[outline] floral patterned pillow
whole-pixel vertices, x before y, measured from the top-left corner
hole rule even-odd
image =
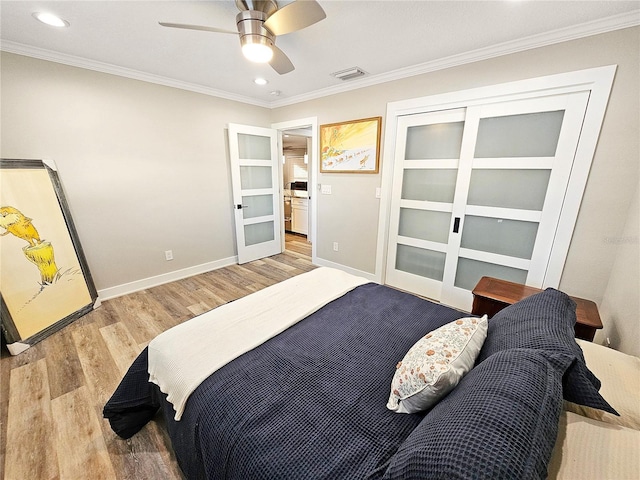
[[[403,359],[397,364],[391,387],[391,393],[386,407],[398,413],[413,413],[428,409],[457,385],[462,378],[473,366],[487,335],[487,315],[481,318],[471,317],[458,319],[427,334],[412,346]]]

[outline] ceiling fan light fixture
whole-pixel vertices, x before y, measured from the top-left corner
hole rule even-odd
[[[248,60],[258,63],[266,63],[272,60],[274,53],[272,47],[274,43],[274,36],[262,26],[267,16],[262,11],[251,11],[242,11],[236,16],[236,21],[240,35],[241,46],[243,54]]]
[[[316,0],[293,0],[279,10],[277,0],[236,0],[236,6],[240,11],[236,16],[236,26],[244,56],[252,62],[268,63],[280,76],[291,72],[296,68],[286,54],[276,46],[276,36],[298,31],[314,24],[326,18],[326,14]],[[235,34],[235,32],[215,27],[167,22],[158,22],[161,26],[166,27],[205,31],[217,33]]]
[[[273,51],[266,38],[258,35],[248,35],[243,37],[242,38],[242,50],[244,57],[253,62],[260,63],[268,63],[273,57]]]

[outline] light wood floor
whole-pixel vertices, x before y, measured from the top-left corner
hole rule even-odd
[[[285,246],[286,250],[299,253],[307,256],[311,257],[312,253],[311,248],[311,244],[307,240],[307,236],[298,234],[289,233],[285,233]]]
[[[309,259],[311,248],[305,237],[286,235],[287,250],[282,254],[242,265],[235,265],[103,302],[100,307],[24,352],[13,357],[3,350],[0,362],[0,477],[9,480],[123,479],[140,480],[164,480],[183,479],[158,416],[131,439],[123,440],[115,435],[102,415],[102,408],[117,386],[132,361],[151,339],[163,331],[215,307],[314,268]]]

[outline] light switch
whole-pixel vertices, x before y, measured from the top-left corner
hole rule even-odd
[[[322,183],[321,189],[321,193],[326,195],[330,195],[331,193],[331,185],[323,184]]]
[[[381,198],[381,187],[376,187],[375,196],[375,198]]]

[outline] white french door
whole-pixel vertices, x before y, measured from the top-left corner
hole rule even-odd
[[[282,249],[281,235],[279,173],[277,138],[277,131],[272,129],[230,123],[228,128],[236,238],[239,264],[244,263],[261,258],[281,253]]]
[[[398,118],[390,217],[386,283],[469,311],[472,301],[471,290],[482,276],[491,276],[539,287],[543,286],[589,97],[588,91],[471,106],[458,109],[403,116]]]

